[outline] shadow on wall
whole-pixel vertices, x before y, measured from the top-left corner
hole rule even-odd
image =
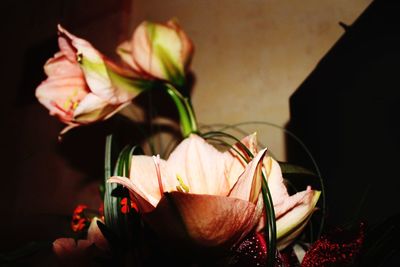
[[[400,213],[398,197],[400,186],[400,176],[397,170],[400,160],[400,128],[399,124],[400,104],[400,23],[399,19],[400,5],[399,1],[374,1],[352,26],[341,25],[347,30],[342,37],[319,63],[317,67],[290,98],[291,119],[286,128],[296,133],[311,151],[316,159],[325,182],[328,208],[327,219],[328,223],[339,224],[356,220],[364,220],[369,224],[377,223],[390,216]],[[296,144],[288,139],[287,144],[288,161],[312,168],[309,160]]]

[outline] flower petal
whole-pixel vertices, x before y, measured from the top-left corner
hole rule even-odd
[[[76,50],[76,57],[79,57],[80,65],[85,75],[86,81],[91,91],[98,96],[109,103],[114,105],[129,101],[144,90],[139,85],[134,83],[133,80],[123,76],[128,73],[115,65],[115,64],[108,60],[86,40],[77,37],[65,30],[62,26],[58,25],[58,29],[60,33]]]
[[[314,210],[319,198],[321,192],[319,191],[312,190],[308,187],[307,193],[299,204],[285,214],[280,218],[276,221],[277,229],[277,233],[278,245],[281,239],[286,241],[283,243],[287,243],[288,240],[293,240],[301,231],[295,231],[302,227],[304,227],[304,223],[307,222]],[[279,246],[282,247],[282,245]]]
[[[109,250],[109,245],[106,239],[98,226],[97,222],[99,221],[102,222],[96,217],[94,217],[91,222],[89,227],[87,235],[87,239],[90,243],[94,243],[99,249],[105,250]]]
[[[265,148],[258,153],[251,162],[247,165],[245,170],[231,190],[228,196],[238,198],[255,203],[258,199],[261,188],[262,180],[261,175],[262,159],[266,153],[267,149]]]
[[[170,21],[165,24],[152,23],[147,21],[140,24],[133,34],[131,39],[132,57],[135,63],[131,64],[134,68],[138,67],[144,72],[156,78],[169,81],[178,86],[182,86],[184,82],[185,72],[190,62],[193,51],[193,47],[192,43],[186,34],[175,21]]]
[[[226,195],[229,191],[229,184],[225,177],[224,171],[225,167],[225,160],[223,154],[209,144],[202,138],[192,133],[190,136],[181,142],[171,154],[167,162],[170,175],[174,176],[178,175],[182,179],[185,184],[189,186],[189,193],[217,195]]]
[[[231,189],[237,181],[239,177],[243,172],[247,164],[246,160],[251,162],[251,157],[247,153],[243,147],[242,144],[254,155],[257,154],[257,137],[256,133],[254,133],[248,136],[247,136],[240,141],[241,144],[237,143],[230,149],[224,153],[225,160],[226,164],[225,174],[229,182],[229,188]]]
[[[105,101],[103,99],[92,93],[88,93],[82,100],[75,109],[74,114],[74,121],[84,124],[89,123],[107,118],[114,114],[124,106],[118,105],[112,105]]]
[[[275,209],[275,215],[277,218],[287,211],[283,208],[278,208],[284,206],[288,204],[289,195],[283,180],[281,169],[278,162],[273,159],[273,158],[269,156],[265,157],[263,163],[267,178],[268,186],[271,194]]]
[[[135,199],[141,212],[150,212],[150,211],[154,210],[155,206],[157,205],[158,201],[145,193],[142,189],[135,184],[129,179],[125,177],[115,176],[108,178],[107,182],[113,183],[117,183],[122,185],[128,189],[133,197],[132,199]]]
[[[131,68],[137,72],[142,73],[143,71],[135,61],[131,55],[132,51],[131,43],[129,41],[125,41],[118,46],[116,51],[117,53],[125,63],[127,63]]]
[[[180,244],[183,248],[187,245],[194,245],[202,247],[229,247],[237,242],[251,231],[257,222],[262,212],[259,207],[249,202],[238,199],[221,196],[192,194],[177,192],[166,193],[159,204],[153,212],[144,215],[145,219],[154,230],[163,237],[174,242],[174,244]]]

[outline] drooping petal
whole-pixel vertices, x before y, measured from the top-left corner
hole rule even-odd
[[[248,201],[255,203],[258,199],[261,188],[262,180],[261,174],[262,160],[267,150],[268,149],[263,149],[257,154],[251,162],[247,165],[245,170],[231,190],[228,197],[233,197]]]
[[[202,138],[192,133],[190,136],[181,142],[171,154],[167,162],[169,173],[174,176],[178,175],[189,188],[191,193],[217,195],[226,195],[229,191],[229,184],[224,173],[225,160],[222,153],[209,144]]]
[[[210,195],[190,194],[178,192],[172,192],[164,195],[157,208],[152,212],[144,215],[144,217],[155,231],[163,237],[173,241],[172,243],[184,245],[195,245],[203,247],[231,246],[238,241],[252,230],[260,217],[261,212],[254,204],[240,199],[221,196]]]

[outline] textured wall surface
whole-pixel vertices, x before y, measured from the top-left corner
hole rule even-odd
[[[260,0],[199,0],[195,1],[175,0],[164,1],[160,0],[137,0],[133,2],[131,16],[131,30],[144,19],[162,22],[172,17],[177,17],[196,45],[196,51],[193,62],[193,70],[197,79],[193,94],[193,101],[200,122],[205,124],[224,123],[232,124],[247,121],[265,121],[284,126],[289,118],[288,98],[313,69],[318,62],[344,32],[338,23],[352,24],[372,0],[317,0],[295,1]],[[278,129],[253,125],[245,129],[250,132],[257,130],[263,143],[267,144],[278,158],[285,159],[284,146],[284,134]]]

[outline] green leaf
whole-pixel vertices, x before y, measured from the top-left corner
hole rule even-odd
[[[129,198],[129,191],[122,186],[114,183],[107,183],[107,181],[112,175],[129,177],[131,160],[133,154],[144,154],[140,147],[132,145],[126,145],[119,154],[117,160],[113,160],[115,157],[115,136],[109,135],[106,140],[105,172],[105,186],[104,205],[105,225],[122,241],[129,241],[131,231],[130,226],[132,223],[130,220],[129,214],[123,214],[121,211],[121,202],[122,198],[127,197]],[[113,164],[115,168],[112,168]]]
[[[119,231],[118,224],[118,216],[119,204],[118,199],[112,196],[112,192],[117,186],[116,184],[108,183],[107,180],[111,177],[113,172],[112,167],[114,164],[114,156],[115,150],[113,142],[113,135],[109,135],[106,139],[105,156],[105,181],[104,185],[105,189],[104,198],[104,210],[105,224],[117,235]]]
[[[318,175],[308,169],[301,166],[296,165],[284,162],[279,162],[280,168],[281,166],[282,173],[285,177],[286,174],[293,175],[299,175],[312,176],[317,178],[318,176]]]

